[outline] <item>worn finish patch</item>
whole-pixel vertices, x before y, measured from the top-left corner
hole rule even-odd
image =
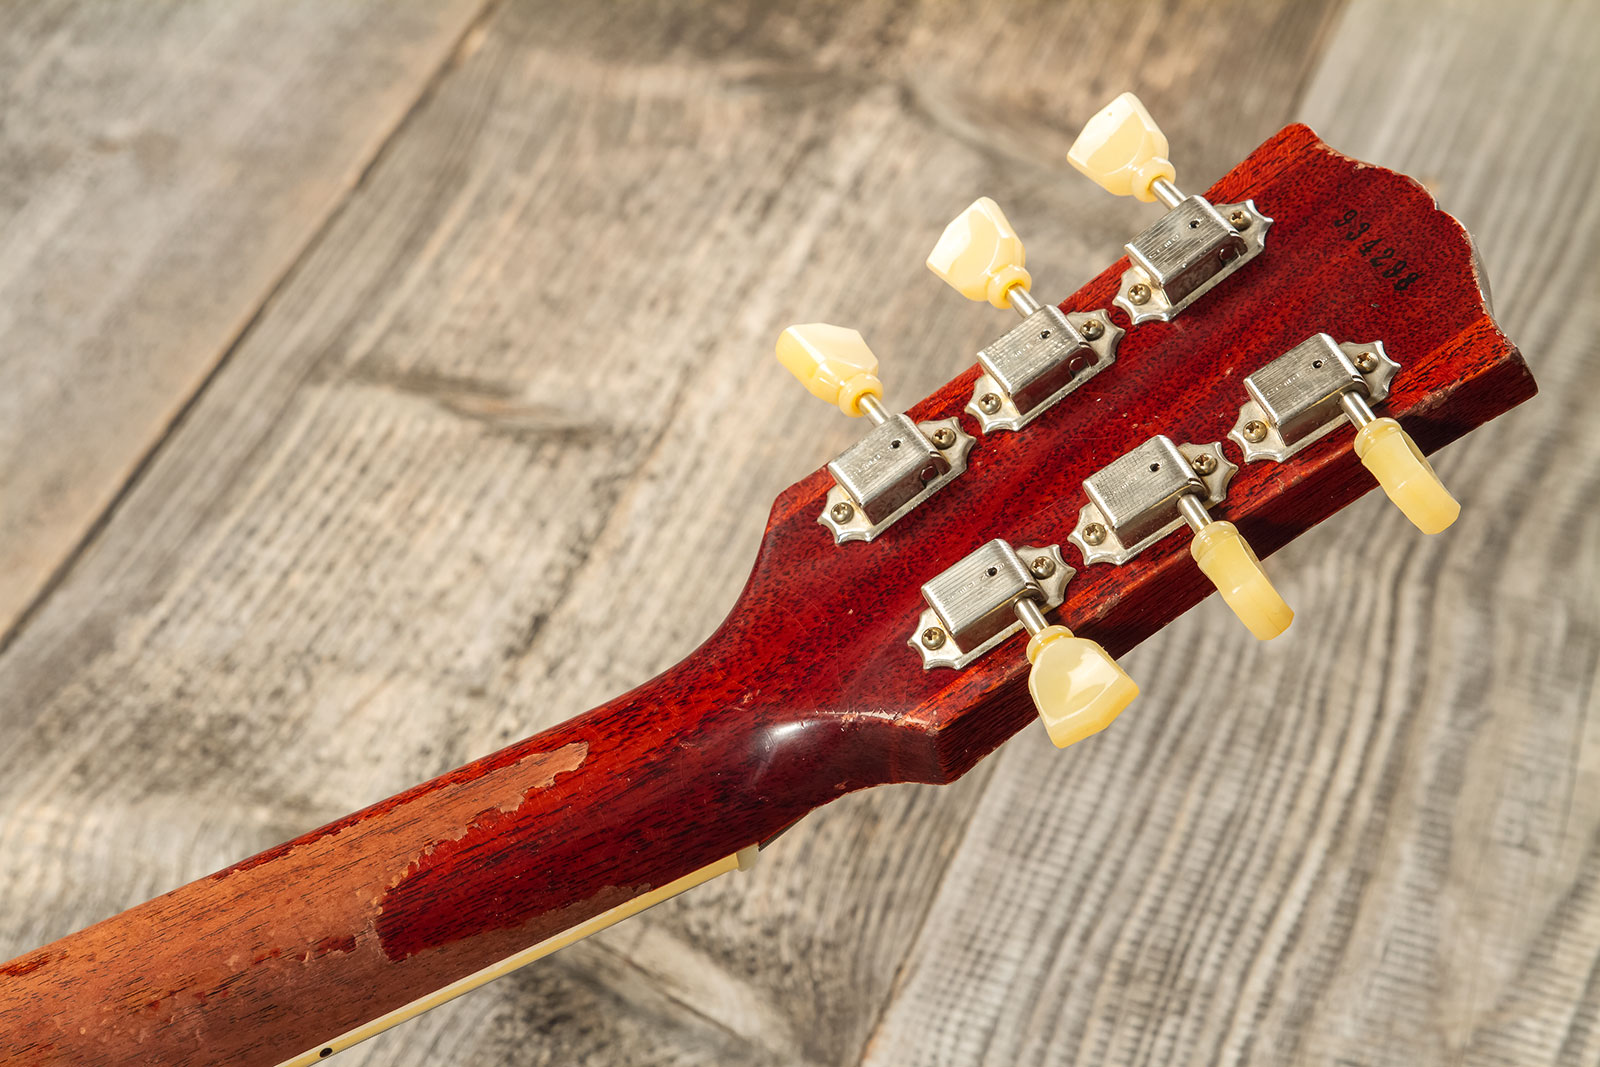
[[[233,1013],[254,1003],[291,1001],[304,988],[337,1030],[365,1021],[371,981],[385,970],[399,995],[412,998],[437,986],[437,972],[482,966],[476,959],[441,958],[398,966],[380,948],[376,925],[386,891],[434,849],[499,815],[516,810],[589,759],[588,741],[571,741],[552,750],[525,752],[529,744],[513,748],[265,853],[72,936],[80,951],[71,966],[59,966],[67,955],[48,947],[5,965],[9,991],[33,1018],[50,1019],[48,1031],[29,1034],[34,1055],[57,1044],[116,1042],[121,1047],[158,1039],[164,1047],[204,1048],[221,1063],[260,1063],[254,1051],[281,1043],[277,1032],[294,1033],[300,1024],[292,1017],[255,1018],[247,1025]],[[173,970],[164,932],[224,924],[185,953],[181,969]],[[239,900],[271,901],[282,905],[240,914]],[[0,1032],[10,1032],[5,1010],[0,1010]],[[125,936],[131,920],[145,936]],[[132,1010],[107,1013],[106,1006],[121,1004]]]

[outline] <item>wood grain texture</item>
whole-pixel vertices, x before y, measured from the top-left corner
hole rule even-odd
[[[0,36],[0,381],[0,643],[90,531],[372,159],[471,23],[483,0],[431,3],[247,3],[105,5],[77,0],[12,5]]]
[[[6,776],[0,871],[0,940],[19,951],[408,785],[625,689],[686,652],[734,599],[772,494],[847,444],[855,428],[797,394],[767,363],[771,338],[786,321],[825,317],[859,326],[887,359],[891,397],[915,397],[959,371],[1001,321],[944,293],[919,265],[943,221],[979,191],[998,197],[1025,231],[1040,292],[1071,289],[1138,227],[1144,207],[1110,202],[1060,162],[1079,118],[1129,77],[1169,128],[1183,175],[1202,184],[1292,114],[1324,42],[1320,8],[1246,5],[1227,10],[1074,6],[1004,13],[855,6],[790,15],[728,7],[610,16],[509,7],[410,122],[0,665]],[[1434,899],[1482,911],[1484,937],[1525,981],[1478,992],[1479,1049],[1513,1062],[1581,1061],[1587,940],[1583,869],[1560,856],[1563,803],[1593,771],[1564,761],[1593,694],[1593,477],[1544,476],[1535,460],[1581,433],[1593,321],[1571,313],[1583,276],[1570,245],[1552,287],[1542,243],[1593,226],[1592,205],[1566,174],[1593,172],[1593,141],[1550,134],[1555,100],[1592,99],[1590,36],[1554,8],[1532,22],[1425,8],[1404,17],[1357,9],[1342,20],[1308,115],[1341,148],[1459,184],[1456,206],[1483,238],[1505,317],[1546,385],[1545,397],[1476,461],[1497,464],[1503,500],[1554,499],[1561,522],[1521,521],[1467,496],[1476,538],[1449,557],[1368,501],[1382,562],[1333,536],[1280,556],[1275,569],[1333,654],[1267,661],[1213,603],[1131,662],[1148,686],[1178,692],[1196,673],[1214,683],[1095,742],[1120,756],[1064,763],[1033,730],[1006,752],[975,831],[963,828],[992,779],[986,768],[948,790],[909,788],[844,801],[785,835],[754,874],[707,887],[341,1058],[352,1063],[823,1063],[876,1062],[975,1062],[1013,1040],[1038,1062],[1079,1058],[1069,1007],[1147,1059],[1216,1031],[1262,1063],[1345,1044],[1441,1058],[1429,1025],[1398,1017],[1416,998],[1358,991],[1368,959],[1402,959]],[[1571,899],[1549,919],[1510,910],[1532,856],[1484,903],[1458,878],[1453,897],[1404,883],[1409,836],[1439,781],[1545,851],[1543,893]],[[1226,871],[1292,868],[1310,854],[1337,871],[1360,857],[1334,907],[1248,937],[1224,903],[1272,907],[1267,891]],[[1351,806],[1302,807],[1254,852],[1186,852],[1191,837],[1221,834],[1332,760]],[[1279,988],[1281,975],[1344,974],[1345,987],[1303,985],[1257,1027],[1209,962],[1255,951],[1251,990]],[[1339,933],[1388,855],[1384,885],[1421,914],[1396,941]],[[1528,707],[1561,709],[1536,737],[1488,712],[1529,691]],[[1018,916],[1016,936],[963,942],[961,917]],[[1118,937],[1061,953],[1038,918]],[[1050,833],[1095,819],[1108,837],[1105,858]],[[1539,570],[1494,571],[1513,526]],[[1475,465],[1469,443],[1446,452],[1443,473],[1460,489]],[[1150,731],[1187,725],[1166,762],[1151,766]],[[1425,697],[1436,725],[1387,755]],[[962,1011],[927,1011],[932,980],[964,993]],[[1490,136],[1520,145],[1527,168],[1503,173]],[[1455,926],[1434,939],[1467,964],[1477,947]],[[1202,893],[1219,856],[1225,882]]]

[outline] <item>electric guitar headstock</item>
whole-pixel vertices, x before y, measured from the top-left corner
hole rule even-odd
[[[876,359],[858,332],[822,323],[791,327],[778,339],[777,358],[817,396],[863,419],[861,442],[779,496],[747,594],[726,628],[780,642],[782,670],[769,675],[789,706],[836,720],[875,723],[888,742],[887,780],[949,781],[1039,713],[1059,746],[1103,729],[1139,691],[1114,659],[1216,590],[1258,639],[1279,635],[1294,617],[1258,560],[1378,486],[1424,534],[1440,533],[1460,509],[1423,457],[1536,392],[1521,356],[1495,325],[1470,236],[1413,179],[1339,155],[1303,126],[1286,127],[1199,197],[1179,191],[1164,137],[1134,96],[1124,93],[1086,126],[1068,158],[1108,191],[1154,203],[1149,228],[1128,242],[1127,255],[1057,304],[1036,298],[1019,237],[995,202],[982,198],[950,223],[927,265],[966,298],[995,306],[995,337],[965,373],[906,410],[886,401]]]

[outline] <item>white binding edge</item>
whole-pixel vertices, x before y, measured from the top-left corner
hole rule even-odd
[[[582,923],[451,983],[416,1000],[318,1045],[304,1053],[282,1062],[278,1067],[303,1067],[314,1064],[497,978],[516,970],[657,904],[734,869],[751,869],[757,857],[757,846],[752,846],[596,915]]]

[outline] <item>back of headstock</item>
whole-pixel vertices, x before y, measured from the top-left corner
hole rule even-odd
[[[994,538],[1015,546],[1060,546],[1038,569],[1051,571],[1057,559],[1073,571],[1060,606],[1028,624],[1062,623],[1117,657],[1215,591],[1192,559],[1188,530],[1162,535],[1123,562],[1085,562],[1086,480],[1159,433],[1177,444],[1218,445],[1211,455],[1237,470],[1208,517],[1231,523],[1262,558],[1378,485],[1353,451],[1351,420],[1397,420],[1422,452],[1432,452],[1533,395],[1535,386],[1517,351],[1493,323],[1470,236],[1411,178],[1341,156],[1303,126],[1288,126],[1208,189],[1203,200],[1241,233],[1220,258],[1240,260],[1208,285],[1167,273],[1165,288],[1140,284],[1160,271],[1160,262],[1119,260],[1058,304],[1060,313],[1095,350],[1063,396],[1020,418],[1005,392],[992,397],[993,367],[975,366],[906,412],[910,423],[953,428],[962,468],[926,471],[932,491],[862,540],[840,540],[844,474],[823,468],[779,497],[745,598],[725,631],[782,643],[782,670],[792,680],[763,694],[804,718],[822,715],[872,725],[882,745],[883,779],[941,781],[957,776],[1036,715],[1027,687],[1026,634],[1010,636],[958,668],[925,665],[916,643],[927,584]],[[1324,355],[1362,377],[1354,399],[1332,400],[1333,421],[1298,441],[1280,463],[1259,454],[1285,442],[1248,402],[1245,379],[1319,335],[1349,345],[1296,350],[1321,369]],[[1020,247],[963,276],[960,241],[937,248],[929,265],[960,278],[1002,279],[962,289],[965,296],[1006,306],[1007,255],[1020,264]],[[1423,528],[1449,523],[1453,500],[1430,492],[1420,476],[1392,495]],[[1170,223],[1195,202],[1175,190],[1169,170],[1148,167],[1132,180],[1164,203]],[[984,248],[1010,248],[1006,219],[980,202],[966,226],[982,230]],[[1371,445],[1402,466],[1413,466],[1402,438]],[[1158,705],[1161,694],[1147,691],[1131,712]],[[1022,314],[1052,312],[1023,294]],[[1165,138],[1132,152],[1164,156]],[[1184,450],[1202,475],[1213,461]],[[832,400],[842,382],[812,388]],[[996,313],[996,336],[1014,326]]]
[[[601,707],[40,949],[2,968],[0,1028],[24,1054],[77,1063],[312,1064],[425,1008],[752,858],[755,846],[839,793],[882,782],[951,780],[1034,717],[1021,634],[965,629],[950,621],[1006,580],[1052,593],[1011,623],[1040,631],[1063,623],[1100,650],[1060,664],[1061,634],[1043,648],[1065,703],[1080,699],[1086,672],[1109,708],[1131,695],[1111,661],[1213,591],[1191,556],[1185,520],[1212,531],[1228,521],[1264,556],[1375,486],[1341,418],[1372,413],[1338,400],[1326,435],[1290,433],[1305,381],[1354,359],[1347,380],[1385,370],[1377,344],[1401,366],[1393,381],[1365,387],[1377,415],[1398,418],[1423,449],[1434,450],[1532,395],[1532,378],[1487,313],[1468,236],[1410,179],[1339,156],[1298,125],[1279,132],[1193,204],[1159,161],[1165,141],[1133,128],[1132,148],[1079,161],[1114,185],[1167,201],[1168,209],[1135,243],[1147,256],[1138,274],[1122,259],[1056,306],[1020,293],[1021,247],[998,209],[981,203],[931,259],[965,293],[1024,313],[987,365],[972,368],[900,417],[879,396],[875,359],[854,334],[834,329],[790,333],[779,354],[821,396],[863,416],[871,448],[808,477],[780,495],[745,595],[724,626],[686,661]],[[1229,465],[1240,468],[1214,503],[1173,496],[1150,532],[1106,493],[1095,504],[1114,531],[1090,535],[1086,480],[1131,455],[1137,476],[1187,466],[1208,496]],[[1291,355],[1291,389],[1246,408],[1245,379]],[[1251,446],[1277,447],[1269,428],[1249,436],[1264,404],[1280,408],[1283,461],[1243,462]],[[1065,373],[1032,381],[1011,373],[1042,352],[1067,352]],[[1158,434],[1201,450],[1138,454]],[[1130,551],[1122,562],[1093,562],[1114,534]],[[1194,248],[1218,258],[1193,276],[1182,269]],[[1153,686],[1131,713],[1161,707]],[[1254,620],[1265,637],[1284,620]]]

